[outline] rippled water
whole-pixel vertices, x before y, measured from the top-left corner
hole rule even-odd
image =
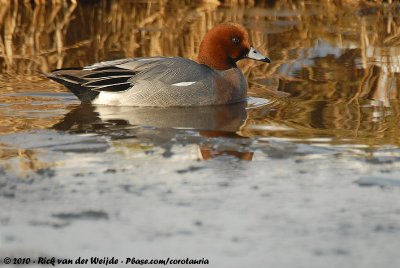
[[[78,256],[91,254],[146,257],[208,257],[213,267],[260,267],[265,263],[277,267],[323,267],[394,267],[398,262],[400,228],[399,175],[400,8],[397,2],[377,4],[354,1],[269,1],[265,3],[234,3],[169,1],[78,1],[77,6],[68,1],[58,4],[36,5],[17,1],[0,5],[0,204],[4,209],[0,216],[0,256]],[[166,55],[195,59],[202,36],[211,26],[224,21],[238,21],[249,29],[255,46],[272,59],[271,65],[246,61],[240,65],[249,81],[249,98],[247,103],[214,107],[182,108],[147,108],[80,105],[74,96],[63,87],[40,75],[55,68],[83,66],[99,61],[127,57]],[[52,245],[54,239],[62,242],[56,251]],[[83,234],[69,241],[70,235]],[[120,241],[119,246],[111,247],[114,241]]]

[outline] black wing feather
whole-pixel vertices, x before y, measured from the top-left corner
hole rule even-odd
[[[115,92],[121,92],[129,89],[132,85],[130,82],[123,82],[125,83],[121,83],[115,84],[102,86],[96,87],[91,88],[91,90],[98,91]]]
[[[119,70],[111,70],[97,71],[97,69],[96,68],[96,72],[93,72],[80,76],[80,78],[89,79],[101,78],[115,76],[128,75],[132,76],[135,75],[135,72],[123,69]]]
[[[136,73],[134,71],[113,66],[105,66],[92,69],[78,68],[59,69],[55,70],[45,76],[51,79],[62,84],[72,91],[82,102],[89,102],[95,99],[101,91],[112,92],[118,92],[125,91],[132,87],[133,83],[129,81]]]
[[[81,86],[88,87],[92,87],[107,86],[114,85],[122,83],[127,82],[128,79],[132,77],[133,76],[120,76],[118,77],[107,77],[99,79],[95,79],[88,81],[90,82],[86,82]]]

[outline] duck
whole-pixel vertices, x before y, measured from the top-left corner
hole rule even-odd
[[[206,106],[231,104],[246,101],[248,84],[244,75],[237,65],[238,60],[249,59],[268,63],[272,60],[257,51],[251,43],[247,30],[241,25],[237,23],[223,23],[217,25],[207,32],[200,44],[197,61],[179,57],[166,57],[162,56],[130,58],[99,62],[85,67],[77,68],[56,69],[44,75],[66,87],[83,103],[89,103],[97,105],[159,107]]]

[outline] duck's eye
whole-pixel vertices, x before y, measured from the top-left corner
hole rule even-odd
[[[233,36],[232,41],[234,44],[239,44],[240,42],[240,38],[236,37],[234,37]]]

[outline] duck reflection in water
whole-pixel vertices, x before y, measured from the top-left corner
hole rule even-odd
[[[76,107],[66,114],[62,120],[53,126],[54,129],[74,133],[95,133],[103,135],[108,135],[114,138],[137,138],[140,142],[158,145],[169,143],[174,139],[180,130],[192,130],[197,132],[200,137],[205,139],[194,139],[191,143],[198,144],[202,159],[205,160],[224,155],[231,156],[244,160],[252,160],[253,152],[244,152],[233,146],[228,148],[219,149],[222,139],[247,139],[237,134],[247,117],[246,106],[247,102],[242,102],[234,104],[217,106],[197,107],[166,107],[168,108],[150,107],[96,106],[89,104],[82,104]],[[141,135],[134,126],[151,127],[153,135]]]

